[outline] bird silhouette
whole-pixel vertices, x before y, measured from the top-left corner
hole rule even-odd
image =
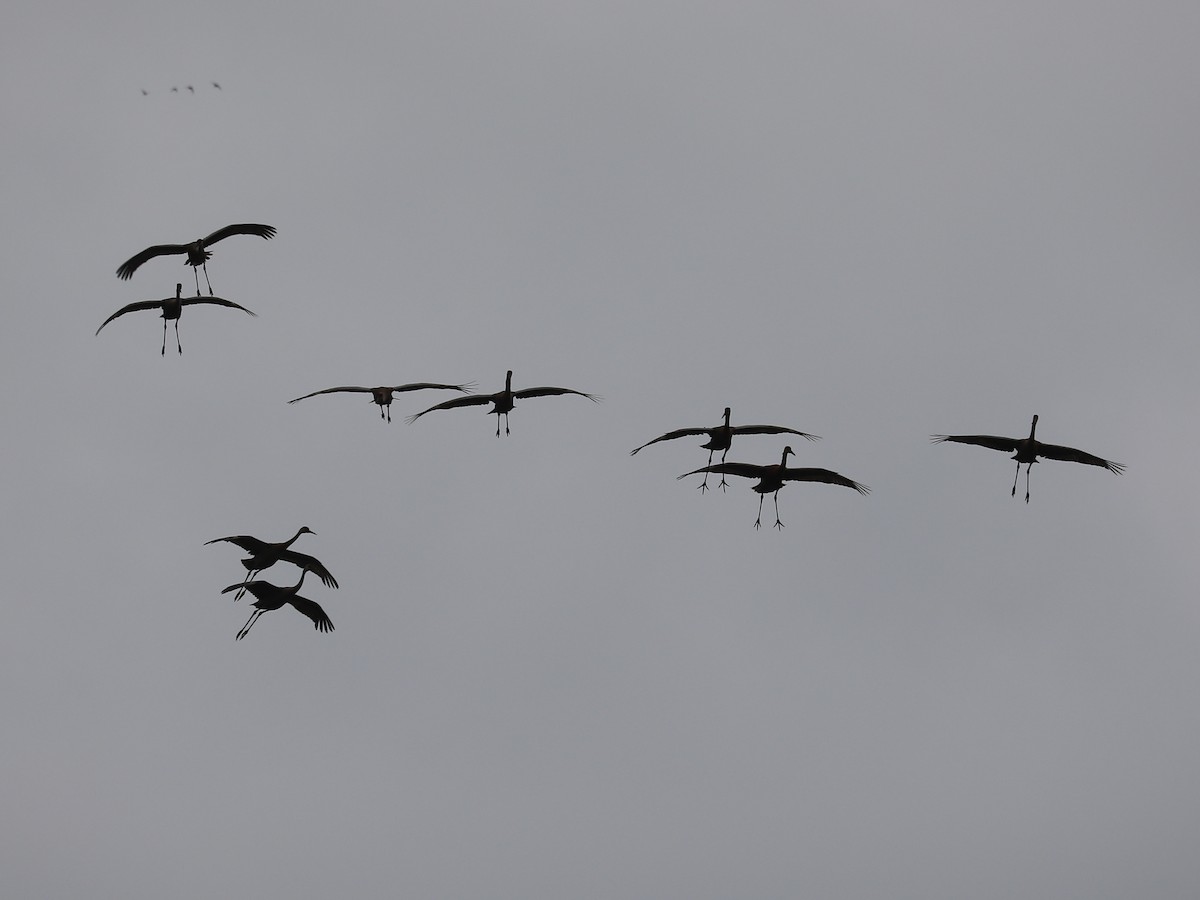
[[[179,88],[177,86],[173,86],[171,89],[171,92],[178,92]]]
[[[380,414],[383,419],[386,413],[386,421],[390,422],[390,406],[392,402],[394,393],[405,392],[428,389],[438,389],[455,390],[468,393],[474,382],[463,385],[432,383],[414,383],[395,386],[367,387],[352,386],[334,387],[314,392],[288,401],[289,404],[321,394],[337,392],[347,392],[370,393],[372,401],[380,406]]]
[[[206,262],[212,255],[207,248],[213,244],[230,236],[242,234],[257,236],[270,240],[276,233],[276,227],[259,224],[233,224],[221,228],[206,236],[190,243],[182,244],[164,244],[151,246],[133,256],[122,264],[116,271],[117,276],[124,280],[131,278],[133,274],[142,264],[155,257],[166,255],[187,255],[186,264],[193,267],[197,293],[200,293],[196,269],[200,267],[204,269],[209,290],[212,296],[211,283],[207,275]]]
[[[142,95],[145,96],[149,95],[149,92],[143,88],[141,91]]]
[[[194,94],[195,92],[194,86],[190,85],[186,85],[188,91]]]
[[[794,454],[793,449],[789,446],[784,448],[780,463],[769,465],[756,465],[733,462],[708,466],[680,475],[678,480],[704,471],[760,479],[752,489],[760,494],[760,506],[754,528],[761,528],[761,510],[766,493],[772,493],[775,499],[776,519],[775,528],[783,528],[778,509],[778,493],[787,481],[821,482],[849,487],[865,495],[871,490],[865,486],[828,469],[818,468],[790,468],[786,466],[787,457]]]
[[[1016,469],[1011,494],[1014,498],[1020,465],[1027,464],[1027,486],[1025,501],[1030,502],[1029,480],[1032,464],[1039,461],[1037,457],[1073,462],[1102,467],[1116,474],[1123,473],[1125,466],[1073,448],[1036,441],[1035,436],[1038,417],[1034,414],[1028,439],[984,435],[931,435],[931,442],[955,442],[978,445],[1004,452],[1015,452]]]
[[[170,297],[159,300],[149,300],[132,303],[120,309],[105,320],[97,330],[96,335],[110,322],[126,313],[143,310],[160,309],[163,320],[163,342],[161,354],[165,356],[165,345],[168,320],[174,320],[178,352],[182,352],[178,331],[178,320],[180,319],[183,306],[199,304],[214,304],[242,310],[252,316],[256,314],[235,302],[211,296],[207,297],[200,296],[185,298],[181,297],[182,284],[177,282],[177,293],[175,297]]]
[[[819,436],[780,426],[768,425],[730,426],[731,409],[727,406],[724,411],[722,424],[709,428],[685,428],[666,433],[630,451],[630,455],[635,455],[642,449],[657,442],[691,436],[707,435],[710,439],[700,447],[710,450],[708,465],[712,464],[713,454],[718,450],[722,451],[721,463],[724,463],[734,435],[741,434],[775,434],[786,433],[798,435],[811,441],[820,440]],[[707,473],[700,487],[702,492],[707,490]],[[728,486],[723,474],[719,486],[724,490]]]
[[[231,542],[252,555],[240,561],[248,572],[244,583],[248,583],[255,575],[281,561],[292,563],[306,571],[310,571],[317,575],[326,586],[334,589],[338,588],[338,583],[326,567],[313,556],[291,550],[291,545],[303,534],[317,534],[307,526],[302,526],[291,539],[280,542],[266,542],[255,537],[247,535],[238,535],[219,538],[205,542],[205,545],[221,542]],[[241,597],[242,591],[235,595],[235,601]]]
[[[234,639],[239,641],[246,636],[253,625],[264,612],[276,610],[289,603],[298,611],[313,621],[315,629],[326,633],[334,630],[333,624],[320,605],[310,599],[299,596],[298,592],[308,571],[302,570],[300,580],[293,586],[277,586],[265,581],[255,581],[231,585],[223,589],[221,593],[244,588],[256,597],[256,601],[252,604],[255,610]]]
[[[500,434],[500,415],[505,417],[505,434],[509,434],[508,417],[516,399],[571,394],[583,396],[597,403],[600,398],[595,395],[560,387],[535,387],[515,391],[511,390],[512,370],[508,370],[504,389],[493,394],[468,396],[445,401],[406,418],[406,422],[410,424],[429,412],[437,410],[478,405],[494,404],[488,414],[497,414],[497,426],[496,437]]]

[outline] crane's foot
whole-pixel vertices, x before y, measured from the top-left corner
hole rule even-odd
[[[778,519],[773,527],[780,529],[781,529],[786,526]]]
[[[758,531],[761,527],[761,522],[760,520],[756,520],[754,524],[754,528]]]
[[[702,492],[702,493],[707,491],[708,487],[706,481],[705,481],[698,487]]]
[[[727,491],[727,482],[723,477],[719,485],[723,492]]]

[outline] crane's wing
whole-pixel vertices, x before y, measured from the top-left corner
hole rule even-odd
[[[711,429],[705,428],[686,428],[673,431],[662,435],[630,451],[630,455],[634,455],[649,445],[662,441],[677,439],[682,437],[706,435],[710,434]]]
[[[276,228],[268,225],[254,224],[232,224],[219,229],[202,239],[203,244],[207,246],[230,236],[242,234],[257,236],[270,240],[276,233]]]
[[[820,482],[845,486],[853,489],[864,495],[869,493],[869,488],[848,478],[830,470],[822,468],[800,467],[802,468],[784,468],[781,477],[786,481],[797,481]]]
[[[978,445],[1004,452],[1016,451],[1019,441],[1013,438],[984,435],[931,435],[931,442],[955,442]]]
[[[496,395],[473,395],[452,399],[435,405],[421,412],[408,416],[405,421],[410,424],[414,422],[423,415],[436,410],[478,405],[484,405],[494,402]]]
[[[1037,448],[1037,454],[1046,458],[1067,461],[1102,467],[1116,474],[1121,474],[1125,468],[1124,464],[1115,463],[1073,448],[1057,445],[1038,443]]]
[[[152,258],[163,255],[187,254],[189,245],[181,244],[163,244],[149,247],[135,255],[123,263],[115,272],[120,279],[126,280],[130,279],[137,268]]]
[[[677,477],[677,480],[693,475],[706,472],[720,474],[728,474],[757,479],[762,478],[765,470],[771,467],[735,462],[727,462],[704,467]]]
[[[333,624],[320,605],[313,601],[303,597],[296,595],[289,598],[286,602],[290,604],[298,611],[312,620],[316,629],[322,632],[329,632],[335,629]]]
[[[571,394],[583,396],[594,402],[599,402],[600,398],[599,396],[570,389],[555,387],[535,387],[512,392],[513,398],[525,398]]]
[[[456,390],[465,393],[470,393],[470,389],[476,385],[475,381],[460,385],[435,383],[413,383],[390,387],[393,392],[405,392],[428,389],[437,389]]]
[[[294,403],[300,400],[321,394],[336,392],[372,392],[372,388],[355,386],[341,386],[320,390],[288,401],[288,403]]]
[[[290,562],[318,576],[327,587],[337,589],[338,585],[336,580],[325,566],[313,556],[288,549],[279,555],[279,560]]]
[[[252,554],[258,554],[269,548],[271,545],[264,541],[255,537],[247,535],[238,535],[219,538],[204,542],[207,545],[218,542],[229,542],[234,544],[246,551]]]
[[[105,320],[95,333],[98,334],[108,323],[120,316],[130,312],[136,311],[162,308],[162,301],[157,301],[150,300],[131,303],[120,309]]]
[[[820,440],[819,436],[807,433],[790,428],[780,426],[768,425],[753,425],[749,426],[734,426],[730,428],[731,433],[736,434],[779,434],[786,433],[793,434],[804,437],[811,441]]]
[[[227,300],[222,298],[210,296],[198,296],[194,297],[183,298],[180,300],[181,306],[200,304],[213,304],[241,310],[252,316],[257,317],[255,313],[235,302]]]

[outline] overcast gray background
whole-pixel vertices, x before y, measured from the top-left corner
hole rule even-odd
[[[0,16],[3,457],[0,535],[6,583],[0,643],[0,877],[8,897],[835,898],[1193,898],[1200,895],[1196,418],[1198,299],[1200,9],[1193,3],[487,3],[261,4],[8,3]],[[786,529],[755,531],[750,481],[705,496],[675,476],[706,463],[697,439],[628,450],[672,428],[714,425],[728,404],[737,423],[770,422],[819,433],[821,443],[794,441],[800,465],[828,466],[872,487],[868,498],[828,485],[789,485],[778,497]],[[281,541],[305,523],[318,532],[295,545],[327,563],[342,590],[304,585],[337,625],[327,636],[289,608],[268,615],[237,644],[249,607],[217,592],[242,575],[237,548],[203,542],[237,532]],[[233,221],[275,224],[275,241],[239,236],[217,245],[209,271],[215,291],[259,313],[190,307],[160,359],[161,320],[140,312],[93,331],[120,305],[195,289],[181,258],[154,259],[123,283],[114,268],[149,243],[188,241]],[[363,396],[292,397],[334,385],[473,380],[493,392],[511,367],[517,388],[551,383],[604,395],[519,402],[505,439],[480,407],[402,419],[446,397],[432,392],[399,397],[389,426]],[[1031,504],[1009,497],[1014,463],[986,448],[929,444],[930,432],[1025,435],[1036,412],[1040,436],[1127,464],[1127,475],[1051,461],[1033,471]],[[784,439],[740,438],[729,459],[775,462]]]

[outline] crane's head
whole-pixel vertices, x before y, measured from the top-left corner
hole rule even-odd
[[[781,466],[786,465],[786,461],[789,455],[795,455],[795,454],[791,446],[786,446],[783,451],[781,461]]]
[[[307,526],[301,526],[297,533],[297,536],[304,533],[314,534],[315,536],[316,532],[312,530]]]

